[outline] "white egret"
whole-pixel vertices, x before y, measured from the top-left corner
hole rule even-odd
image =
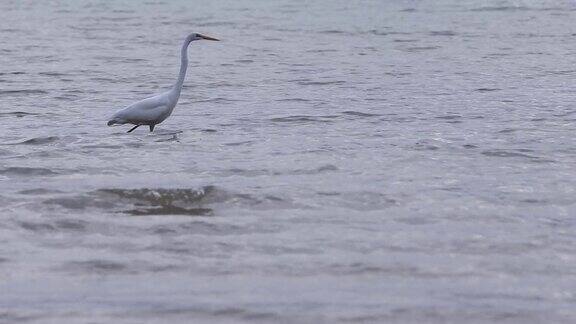
[[[136,125],[127,132],[129,133],[143,125],[148,125],[151,133],[156,125],[160,123],[170,116],[178,101],[186,74],[188,62],[187,53],[188,46],[192,41],[205,39],[206,40],[218,41],[218,39],[196,33],[192,33],[186,37],[181,50],[181,65],[178,79],[175,85],[168,91],[152,97],[141,100],[121,110],[114,114],[107,124],[110,126],[117,124],[131,124]]]

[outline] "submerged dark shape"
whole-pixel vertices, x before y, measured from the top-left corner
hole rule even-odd
[[[64,194],[44,200],[44,204],[58,205],[64,208],[78,211],[90,209],[102,209],[107,211],[124,213],[131,215],[177,215],[200,216],[213,216],[216,209],[239,208],[277,209],[294,208],[301,208],[305,205],[295,204],[289,200],[271,195],[260,196],[251,194],[230,192],[215,186],[210,185],[197,188],[141,188],[137,189],[121,188],[104,188],[78,195],[68,195]],[[322,169],[315,172],[323,172]]]
[[[133,201],[136,208],[123,211],[125,213],[133,215],[189,215],[193,216],[200,215],[212,215],[212,209],[201,207],[208,196],[215,192],[215,187],[211,186],[207,186],[199,189],[101,189],[97,191],[106,194],[112,194],[121,199]]]
[[[129,214],[136,216],[155,215],[177,215],[200,216],[207,216],[212,215],[213,210],[209,208],[185,208],[174,206],[160,206],[162,207],[144,208],[129,210],[123,212]]]

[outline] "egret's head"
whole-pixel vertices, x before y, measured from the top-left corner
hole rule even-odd
[[[207,36],[197,33],[192,33],[187,37],[191,43],[191,41],[201,40],[204,40],[219,41],[218,39]]]

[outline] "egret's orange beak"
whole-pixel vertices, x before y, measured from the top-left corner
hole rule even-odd
[[[214,38],[200,34],[198,34],[202,39],[214,41],[219,41],[219,39]]]

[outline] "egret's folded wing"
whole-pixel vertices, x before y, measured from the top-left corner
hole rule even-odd
[[[147,107],[147,109],[140,109],[136,111],[132,111],[132,113],[128,116],[127,120],[133,123],[144,123],[158,120],[168,111],[168,107],[164,105],[152,107]]]
[[[147,98],[143,100],[137,102],[116,113],[114,117],[122,120],[127,122],[136,123],[143,123],[156,120],[162,116],[168,109],[168,104],[163,96],[154,96],[156,97]]]

